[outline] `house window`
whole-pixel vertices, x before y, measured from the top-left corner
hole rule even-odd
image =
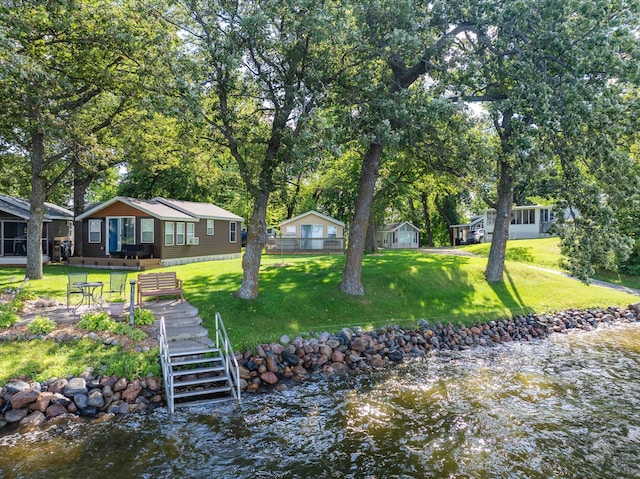
[[[487,213],[487,225],[490,226],[495,224],[496,212],[494,211],[490,211],[488,212]]]
[[[230,222],[230,228],[229,232],[230,232],[229,240],[231,243],[235,243],[237,240],[236,241],[237,233],[236,229],[237,227],[237,223],[235,222]]]
[[[187,244],[194,244],[193,238],[195,237],[195,224],[193,223],[188,223],[186,224],[187,228],[186,234],[187,240]]]
[[[521,209],[523,210],[512,211],[512,217],[511,224],[525,225],[528,224],[535,224],[535,209]]]
[[[287,225],[285,231],[284,236],[293,237],[295,237],[296,233],[296,226],[294,225]]]
[[[88,221],[89,235],[89,243],[101,243],[102,239],[101,238],[101,220],[97,219],[91,219]]]
[[[207,235],[214,235],[214,221],[213,219],[209,219],[208,221],[207,219]]]
[[[165,245],[168,246],[173,246],[175,243],[175,224],[172,222],[166,222],[165,225]]]
[[[327,237],[330,238],[337,238],[337,226],[328,226],[327,229]]]
[[[142,218],[140,223],[141,227],[141,243],[154,243],[154,219],[150,218]]]
[[[184,245],[185,243],[185,223],[181,222],[177,222],[179,223],[176,223],[176,245]]]

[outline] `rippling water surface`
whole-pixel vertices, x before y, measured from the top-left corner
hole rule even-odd
[[[345,478],[640,478],[640,324],[614,326],[589,333],[556,335],[544,341],[473,350],[462,354],[405,363],[392,370],[306,383],[282,393],[246,397],[242,404],[215,408],[182,409],[170,417],[163,411],[144,416],[128,416],[101,422],[65,421],[30,430],[13,431],[0,436],[0,477],[11,478],[92,477]]]

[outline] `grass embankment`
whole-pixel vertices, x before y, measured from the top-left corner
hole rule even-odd
[[[559,240],[556,236],[552,238],[526,240],[512,240],[507,243],[506,259],[510,261],[514,261],[526,263],[541,267],[562,271]],[[598,270],[593,278],[636,289],[640,289],[640,277],[634,276],[603,270]],[[488,257],[490,248],[490,243],[485,243],[460,247],[465,250],[483,257]]]
[[[547,263],[535,259],[548,253],[548,246],[541,245],[540,251],[516,250],[519,261],[507,261],[504,283],[488,284],[482,275],[487,261],[483,258],[428,255],[414,251],[391,251],[365,257],[361,276],[367,293],[364,297],[350,297],[340,292],[339,285],[344,264],[344,256],[283,257],[264,256],[261,269],[259,298],[252,301],[241,300],[233,296],[242,282],[241,260],[216,261],[170,267],[183,279],[186,298],[199,309],[206,327],[212,330],[215,312],[221,313],[234,347],[238,349],[255,346],[258,342],[276,340],[283,334],[294,335],[324,331],[336,331],[345,326],[375,327],[390,324],[415,325],[417,319],[471,323],[506,317],[529,311],[555,311],[573,307],[578,308],[627,304],[637,301],[636,297],[594,286],[587,286],[569,278],[530,268],[520,262],[529,258],[547,268]],[[45,267],[45,279],[31,282],[28,287],[39,294],[63,300],[68,268],[53,265]],[[0,269],[0,277],[7,278],[13,275],[13,282],[19,282],[22,269]],[[107,280],[109,272],[89,270],[90,279]],[[512,242],[511,247],[525,248],[526,243]],[[0,281],[0,288],[8,285],[5,279]]]

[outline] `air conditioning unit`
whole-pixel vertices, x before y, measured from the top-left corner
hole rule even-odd
[[[187,244],[192,245],[198,245],[199,243],[199,237],[189,237],[187,243]]]

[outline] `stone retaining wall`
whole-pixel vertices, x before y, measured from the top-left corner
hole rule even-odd
[[[243,391],[255,392],[282,387],[285,379],[301,381],[310,374],[330,375],[350,370],[363,371],[372,368],[381,368],[406,359],[482,346],[489,347],[513,341],[530,341],[556,333],[564,333],[576,329],[589,331],[604,323],[640,321],[640,303],[623,308],[572,310],[551,314],[529,314],[502,321],[492,321],[466,326],[436,323],[432,325],[423,320],[419,320],[417,330],[393,326],[367,332],[359,328],[345,328],[336,334],[324,333],[310,339],[282,337],[279,343],[261,344],[255,350],[237,354]],[[77,377],[63,379],[53,378],[42,383],[19,381],[11,381],[0,390],[0,430],[9,423],[35,424],[66,414],[76,414],[93,417],[147,411],[166,404],[160,379],[152,377],[132,381],[112,376],[94,376],[86,372]]]

